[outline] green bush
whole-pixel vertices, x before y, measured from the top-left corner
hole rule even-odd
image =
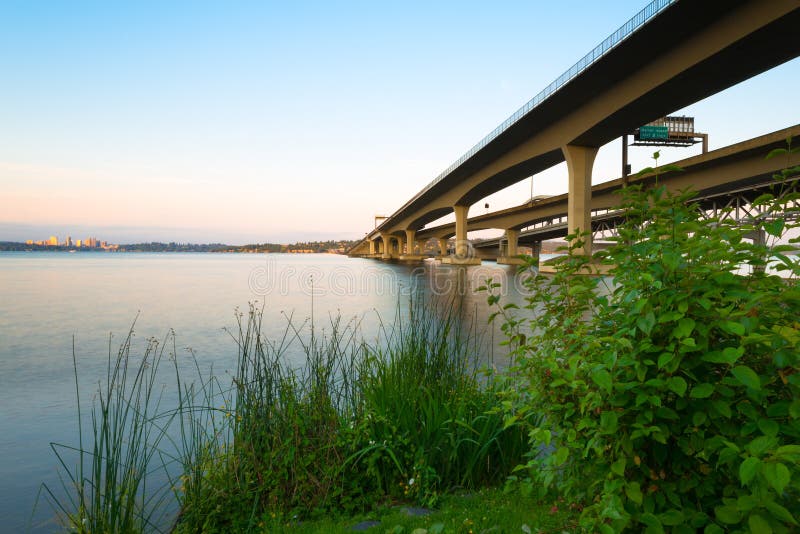
[[[766,215],[741,225],[726,217],[708,218],[689,192],[670,194],[662,187],[625,189],[621,206],[628,213],[615,244],[592,260],[610,265],[610,277],[583,276],[590,259],[571,252],[561,259],[558,274],[529,278],[528,317],[513,316],[510,309],[499,310],[518,362],[516,371],[523,385],[509,393],[509,419],[537,413],[543,417],[530,427],[531,453],[518,473],[532,489],[556,492],[583,502],[582,526],[593,532],[645,531],[650,532],[796,532],[800,508],[800,299],[799,264],[786,255],[796,238],[797,195],[781,195],[785,178],[800,171],[795,168],[776,178],[775,191],[753,201]],[[785,244],[750,242],[753,231],[761,231]]]
[[[526,430],[520,424],[505,424],[494,377],[481,378],[476,368],[482,346],[461,324],[452,311],[420,301],[412,305],[408,318],[399,317],[376,348],[358,341],[357,330],[334,319],[327,334],[302,345],[306,358],[304,367],[291,368],[284,359],[289,342],[304,343],[300,330],[290,325],[285,341],[273,345],[260,334],[261,313],[252,309],[246,320],[242,317],[236,339],[240,350],[232,389],[219,400],[210,400],[193,414],[206,422],[193,423],[192,455],[188,455],[180,494],[182,514],[177,531],[188,532],[247,531],[323,515],[365,511],[383,504],[401,502],[434,505],[443,491],[458,487],[474,488],[500,482],[522,461],[527,450]],[[209,409],[223,414],[222,423],[208,424]]]

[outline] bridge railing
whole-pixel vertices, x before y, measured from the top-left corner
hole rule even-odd
[[[566,84],[598,60],[667,7],[679,0],[654,0],[646,6],[561,75],[515,112],[447,168],[403,206],[400,211],[412,203],[424,193],[479,151]]]

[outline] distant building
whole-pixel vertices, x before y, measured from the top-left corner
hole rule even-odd
[[[58,240],[57,236],[50,236],[50,237],[48,241],[48,245],[53,246],[58,246]]]
[[[82,247],[82,241],[81,239],[77,239],[75,243],[75,246],[79,248]]]
[[[67,236],[66,241],[65,239],[64,245],[68,247],[72,247],[73,245],[72,239],[71,236]]]

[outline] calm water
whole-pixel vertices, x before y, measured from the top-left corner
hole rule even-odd
[[[247,310],[249,303],[265,304],[264,333],[275,339],[287,328],[285,316],[293,313],[297,325],[313,315],[318,329],[331,315],[360,321],[364,338],[375,337],[380,316],[390,322],[411,291],[458,295],[465,309],[482,318],[487,317],[486,295],[473,293],[489,276],[504,283],[507,300],[521,301],[515,269],[490,263],[469,268],[444,266],[431,262],[410,266],[329,255],[170,254],[50,253],[0,253],[0,533],[25,531],[42,481],[58,486],[56,459],[49,447],[50,442],[77,444],[76,404],[72,363],[73,339],[84,401],[90,403],[93,389],[104,372],[110,345],[114,353],[136,319],[133,355],[150,337],[163,338],[171,328],[175,331],[178,347],[192,347],[202,365],[221,373],[235,365],[236,346],[223,328],[235,326],[235,310]],[[34,531],[53,531],[52,512],[45,504],[34,516]],[[486,339],[499,341],[499,327],[487,327]]]

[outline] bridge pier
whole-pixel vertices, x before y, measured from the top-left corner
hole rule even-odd
[[[453,256],[443,258],[443,263],[448,263],[462,265],[479,265],[481,262],[480,258],[473,256],[471,249],[470,244],[467,238],[467,222],[469,206],[460,206],[458,205],[453,207],[456,218],[455,227],[455,252]]]
[[[392,237],[391,234],[381,232],[380,234],[383,244],[383,248],[382,259],[387,260],[392,259],[392,248],[391,241]]]
[[[399,257],[400,260],[409,261],[418,261],[423,259],[423,256],[418,253],[417,251],[416,230],[410,229],[405,230],[406,238],[406,252],[400,251],[401,255]]]
[[[518,242],[519,230],[510,228],[505,230],[507,241],[506,253],[497,258],[497,263],[505,265],[521,265],[525,263],[525,261],[518,257]]]
[[[573,251],[578,254],[591,255],[592,250],[591,229],[591,181],[593,164],[599,148],[574,145],[564,145],[562,150],[566,160],[568,169],[568,193],[567,226],[568,234],[589,232],[589,234],[576,239],[583,242],[582,246]]]
[[[438,241],[439,250],[439,254],[440,258],[445,258],[448,254],[448,240],[443,238],[439,238]]]

